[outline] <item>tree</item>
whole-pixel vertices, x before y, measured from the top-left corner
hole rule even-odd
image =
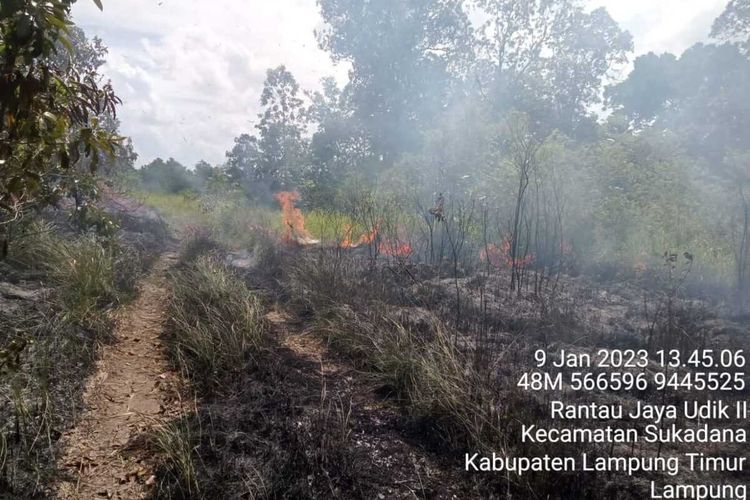
[[[199,160],[195,165],[193,171],[196,178],[201,185],[205,185],[215,173],[214,168],[207,162],[203,160]]]
[[[747,86],[750,79],[750,60],[741,55],[737,47],[729,44],[717,45],[696,44],[688,49],[678,58],[670,54],[659,56],[648,54],[637,58],[633,70],[625,81],[607,89],[606,94],[610,103],[620,109],[640,128],[652,124],[657,127],[675,131],[682,137],[685,147],[695,154],[719,166],[729,150],[746,148],[750,141],[750,99],[747,92]]]
[[[78,190],[80,173],[75,168],[83,158],[88,158],[88,171],[96,170],[101,152],[112,154],[120,138],[101,124],[100,117],[104,114],[115,115],[115,106],[120,102],[109,83],[101,84],[94,65],[77,66],[72,56],[69,64],[61,64],[59,57],[63,50],[73,53],[70,10],[74,0],[53,0],[42,2],[16,0],[2,2],[0,7],[0,117],[0,166],[0,244],[3,256],[8,248],[7,228],[9,224],[23,216],[28,209],[45,205],[70,192]]]
[[[302,137],[306,129],[306,120],[303,100],[299,97],[300,89],[293,75],[283,66],[268,70],[261,98],[261,105],[265,108],[259,116],[260,122],[256,127],[259,132],[260,161],[256,167],[255,178],[270,180],[274,188],[292,183],[297,179],[305,160],[305,145]]]
[[[372,167],[376,162],[372,152],[372,147],[366,132],[354,116],[354,111],[347,97],[337,86],[333,78],[327,78],[322,81],[323,91],[310,94],[311,104],[308,110],[308,118],[317,125],[309,146],[310,160],[304,172],[302,181],[303,199],[306,204],[318,207],[330,206],[335,200],[337,189],[347,177],[365,171],[375,171]]]
[[[711,31],[711,37],[736,44],[744,55],[750,56],[750,0],[731,0],[727,5],[721,15],[714,21]]]
[[[166,162],[162,158],[157,158],[140,169],[141,180],[144,187],[151,191],[157,191],[176,194],[185,191],[194,187],[194,181],[191,172],[185,167],[173,158],[169,158]]]
[[[600,102],[602,82],[613,66],[624,63],[633,48],[632,39],[628,32],[622,30],[602,7],[586,13],[583,2],[576,0],[477,0],[473,3],[486,20],[477,31],[478,72],[481,83],[489,88],[489,96],[495,105],[502,111],[514,108],[531,115],[532,123],[547,129],[560,128],[569,133],[574,132],[583,124],[591,124],[589,107]]]
[[[351,61],[350,82],[344,92],[350,96],[356,118],[367,133],[375,154],[388,163],[402,153],[419,147],[421,126],[430,123],[447,103],[454,79],[467,69],[470,53],[470,24],[459,0],[393,0],[379,1],[341,0],[319,0],[321,14],[327,25],[317,33],[320,46],[336,60]]]
[[[264,197],[270,200],[268,194],[299,181],[306,162],[307,146],[303,136],[306,130],[306,118],[304,102],[299,96],[300,92],[299,86],[291,73],[283,66],[268,70],[261,98],[261,105],[265,108],[258,116],[259,122],[255,127],[258,131],[258,135],[243,134],[236,138],[234,148],[227,153],[227,173],[231,181],[241,185],[250,197]]]
[[[649,53],[636,58],[633,69],[626,80],[615,86],[608,88],[605,92],[605,96],[613,105],[621,107],[636,124],[641,125],[646,124],[666,111],[666,107],[677,95],[677,75],[679,70],[676,56],[670,53],[659,54]]]

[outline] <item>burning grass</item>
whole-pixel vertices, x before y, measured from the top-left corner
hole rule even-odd
[[[550,423],[544,395],[532,396],[514,386],[522,371],[530,369],[533,349],[552,344],[578,349],[619,346],[640,346],[649,337],[643,316],[644,303],[661,295],[642,283],[620,283],[614,288],[573,271],[574,252],[566,241],[556,238],[543,248],[524,243],[513,251],[509,238],[497,231],[493,238],[484,233],[474,216],[446,211],[440,221],[426,216],[422,227],[390,205],[364,198],[350,211],[304,213],[294,205],[299,201],[295,193],[281,196],[282,238],[267,230],[262,248],[255,245],[237,261],[252,263],[241,270],[253,284],[261,283],[318,332],[340,357],[351,362],[398,413],[423,448],[451,461],[467,450],[515,455],[611,453],[596,447],[532,446],[519,442],[519,422]],[[536,497],[565,498],[593,496],[601,485],[571,476],[542,474],[531,477],[462,478],[474,483],[478,491],[509,491],[522,497],[532,491]],[[316,475],[330,463],[309,454],[310,439],[295,445],[300,455],[283,465],[294,463]],[[648,322],[659,330],[663,324],[679,325],[686,331],[705,331],[687,316],[684,325],[672,318]],[[273,493],[283,479],[263,474],[263,481]],[[336,441],[326,457],[345,452],[350,443]],[[628,482],[616,477],[609,488],[614,491]],[[262,263],[261,254],[273,255],[273,266]],[[517,281],[515,289],[508,286],[513,272]],[[664,310],[650,303],[649,314]],[[654,395],[626,395],[627,400]],[[293,491],[311,491],[294,484]],[[638,452],[648,454],[655,450],[645,449]],[[634,499],[642,492],[635,487]]]

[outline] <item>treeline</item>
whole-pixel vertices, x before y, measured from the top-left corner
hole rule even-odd
[[[449,205],[473,206],[489,213],[490,240],[509,240],[521,254],[541,248],[566,247],[577,260],[618,262],[633,267],[651,263],[665,252],[689,251],[707,276],[719,277],[747,290],[750,255],[750,210],[746,193],[750,187],[750,116],[747,0],[732,0],[711,28],[712,43],[694,45],[681,54],[647,54],[636,58],[627,78],[618,78],[633,54],[632,38],[602,8],[588,10],[581,1],[449,0],[382,2],[319,0],[324,27],[316,33],[319,44],[335,60],[351,64],[349,82],[341,89],[332,78],[324,80],[320,92],[301,89],[290,71],[283,65],[269,70],[260,99],[262,110],[253,131],[238,135],[223,164],[212,168],[202,163],[191,172],[172,161],[157,160],[144,167],[140,175],[146,188],[177,191],[222,186],[242,191],[249,200],[272,202],[269,194],[282,189],[298,189],[307,208],[340,210],[361,187],[409,201],[413,210],[424,212],[442,192]]]

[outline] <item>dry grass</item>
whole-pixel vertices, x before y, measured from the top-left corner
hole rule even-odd
[[[162,457],[162,467],[160,473],[160,480],[154,493],[156,498],[203,498],[201,492],[200,467],[200,458],[197,452],[201,435],[200,431],[189,416],[182,419],[170,422],[157,429],[151,436],[151,441],[154,448]]]
[[[218,387],[220,381],[230,374],[243,368],[244,364],[262,349],[267,331],[263,308],[259,298],[252,294],[241,279],[224,266],[211,257],[203,256],[175,271],[171,276],[173,291],[170,306],[171,335],[168,340],[175,362],[191,380],[207,387]]]
[[[478,449],[498,450],[498,445],[504,441],[496,406],[498,395],[473,367],[467,355],[456,348],[451,338],[453,334],[444,323],[433,317],[429,334],[414,332],[402,324],[383,317],[373,319],[369,315],[355,314],[351,309],[341,308],[328,313],[327,317],[319,321],[319,330],[337,350],[348,355],[389,393],[397,398],[413,418],[429,421],[448,445],[457,448],[471,447]]]

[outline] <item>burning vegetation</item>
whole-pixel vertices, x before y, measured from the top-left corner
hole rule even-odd
[[[320,241],[312,238],[312,237],[305,227],[305,222],[304,217],[300,209],[295,206],[300,197],[299,193],[295,191],[282,191],[274,194],[274,199],[278,201],[282,211],[282,222],[284,229],[283,237],[286,242],[293,242],[302,245],[310,245],[319,243]]]
[[[708,491],[737,491],[748,482],[748,470],[613,471],[529,470],[474,475],[462,457],[477,457],[476,463],[535,463],[553,457],[592,457],[592,463],[666,463],[677,457],[711,461],[747,455],[747,419],[657,418],[644,440],[544,439],[573,424],[549,408],[621,408],[579,420],[586,436],[643,435],[639,422],[626,429],[629,410],[680,405],[686,399],[715,408],[747,408],[747,390],[698,389],[683,382],[701,378],[705,367],[658,362],[658,356],[691,360],[691,353],[750,353],[750,1],[730,0],[702,41],[678,53],[634,55],[633,37],[605,10],[582,0],[314,0],[321,18],[309,43],[349,69],[346,81],[329,78],[305,90],[284,64],[266,70],[254,127],[227,139],[225,155],[187,167],[168,155],[193,155],[207,137],[155,159],[118,134],[120,98],[100,70],[108,49],[72,25],[72,0],[0,0],[0,397],[0,492],[0,498],[55,498],[63,482],[73,499],[82,491],[115,498],[128,488],[153,499],[249,498],[254,499],[482,498],[635,500],[702,480]],[[113,369],[128,375],[118,389],[152,387],[134,363],[96,363],[99,345],[111,341],[112,321],[138,293],[141,299],[121,322],[147,317],[153,336],[128,339],[171,365],[169,378],[151,365],[154,385],[181,406],[179,416],[147,401],[162,423],[156,428],[124,398],[130,438],[112,448],[90,439],[99,460],[61,460],[62,436],[76,426],[84,392]],[[578,360],[625,351],[638,354],[641,365],[622,367],[618,380],[657,379],[676,383],[608,390],[596,384],[607,371],[592,369],[593,383],[584,392],[573,388]],[[248,11],[185,0],[174,9],[212,9],[200,22]],[[721,366],[734,383],[747,383],[746,368],[737,362]],[[231,49],[232,60],[207,68],[244,76]],[[541,368],[539,352],[559,373],[528,382]],[[87,421],[108,422],[105,406],[90,405]],[[206,33],[222,33],[242,24],[232,19]],[[127,73],[138,76],[163,70],[156,63]],[[672,436],[721,435],[692,443]],[[249,104],[230,101],[241,113]]]

